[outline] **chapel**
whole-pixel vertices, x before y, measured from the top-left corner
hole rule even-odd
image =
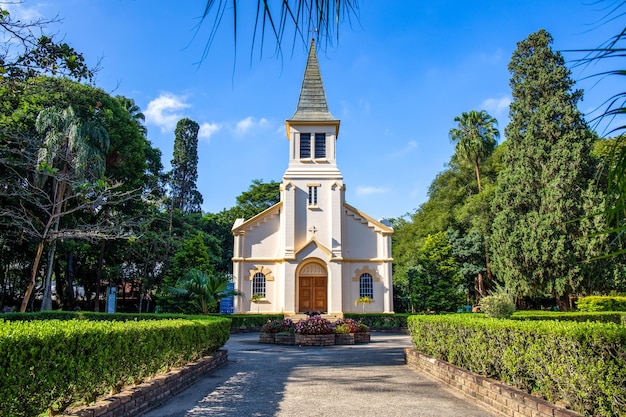
[[[243,294],[234,299],[234,313],[281,313],[287,316],[316,313],[339,317],[346,313],[393,313],[391,238],[393,229],[388,222],[376,220],[346,202],[343,177],[338,167],[336,147],[341,121],[334,118],[329,110],[316,52],[315,42],[311,43],[296,111],[286,122],[286,131],[289,144],[289,160],[280,187],[280,202],[250,219],[237,219],[233,226],[234,244],[233,269],[234,287]]]

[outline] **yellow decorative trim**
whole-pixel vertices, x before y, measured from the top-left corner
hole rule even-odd
[[[282,201],[267,209],[253,217],[241,223],[235,223],[232,229],[232,233],[234,234],[238,233],[243,234],[246,232],[243,230],[261,219],[267,215],[279,210],[282,206]]]
[[[260,273],[264,274],[266,279],[266,281],[274,281],[274,278],[270,269],[263,266],[255,265],[255,268],[251,268],[249,271],[249,276],[247,280],[252,281],[255,274]]]
[[[321,185],[321,183],[307,183],[306,186],[309,187],[320,187]]]
[[[338,139],[338,134],[340,126],[340,120],[321,120],[317,121],[311,120],[286,120],[285,123],[287,136],[288,140],[292,140],[290,135],[292,126],[331,126],[335,128],[335,139]]]
[[[289,181],[285,183],[281,183],[279,187],[279,191],[286,191],[284,190],[290,191],[295,187],[293,183],[290,181]]]
[[[299,249],[295,251],[294,255],[297,257],[298,253],[305,249],[305,248],[311,244],[314,244],[326,254],[330,258],[328,259],[332,258],[332,251],[322,244],[314,237],[312,237],[309,241],[300,248]]]
[[[368,221],[368,223],[371,223],[373,227],[378,228],[385,235],[390,235],[394,233],[394,229],[391,227],[385,225],[359,210],[352,206],[347,203],[344,203],[344,207],[348,210]]]
[[[371,275],[374,282],[382,282],[382,277],[378,274],[377,270],[373,270],[368,266],[364,266],[364,267],[355,271],[355,274],[352,279],[353,282],[359,282],[362,274],[367,273]]]

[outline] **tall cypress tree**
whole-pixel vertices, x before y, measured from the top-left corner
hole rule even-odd
[[[504,159],[505,170],[499,174],[493,206],[495,216],[492,233],[493,266],[499,278],[519,295],[552,295],[558,298],[576,291],[581,272],[580,262],[585,255],[576,240],[584,234],[578,220],[585,215],[584,203],[594,175],[595,165],[590,152],[594,137],[577,107],[583,91],[573,90],[574,83],[560,53],[551,50],[552,36],[542,29],[518,44],[509,66],[513,99],[510,109],[511,122],[505,130],[508,146]]]
[[[172,164],[171,181],[172,207],[188,213],[200,212],[203,199],[201,194],[197,191],[196,184],[198,175],[197,171],[198,159],[197,151],[199,126],[197,122],[184,117],[178,122],[175,131],[175,138]]]

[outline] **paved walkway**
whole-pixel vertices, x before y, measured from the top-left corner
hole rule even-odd
[[[405,365],[403,349],[411,345],[409,336],[374,333],[370,344],[363,345],[320,347],[305,347],[258,344],[258,334],[232,335],[225,347],[229,354],[229,362],[227,366],[202,379],[159,408],[147,413],[144,417],[256,416],[305,417],[337,416],[341,417],[384,416],[459,417],[484,417],[493,415],[434,381],[428,376]]]

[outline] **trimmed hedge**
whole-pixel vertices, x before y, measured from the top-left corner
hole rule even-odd
[[[92,402],[98,396],[118,391],[125,385],[137,383],[164,370],[191,362],[215,351],[225,344],[229,337],[230,319],[205,317],[201,319],[150,320],[146,321],[88,321],[84,320],[0,321],[0,416],[35,416],[47,411],[51,414],[57,413],[71,405]]]
[[[572,312],[528,311],[516,311],[510,319],[517,320],[553,320],[564,321],[585,322],[589,321],[596,322],[622,324],[622,325],[626,324],[626,313],[614,312]]]
[[[484,376],[499,380],[552,402],[562,402],[584,415],[621,416],[626,415],[626,328],[612,323],[581,323],[560,321],[502,320],[465,315],[446,315],[442,316],[411,316],[408,320],[409,327],[416,349],[426,354]]]
[[[578,299],[576,303],[579,311],[589,312],[610,311],[616,312],[617,311],[626,311],[626,296],[586,296]]]
[[[356,320],[366,325],[373,330],[386,330],[407,329],[407,318],[412,315],[410,314],[397,313],[393,314],[367,313],[366,314],[346,313],[344,317]]]

